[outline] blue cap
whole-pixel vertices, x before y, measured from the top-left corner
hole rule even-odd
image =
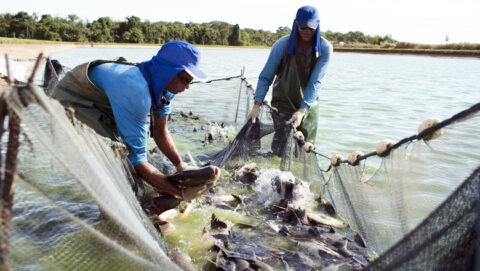
[[[311,6],[304,6],[300,8],[299,8],[297,12],[295,20],[296,20],[297,24],[300,28],[307,27],[314,29],[317,29],[318,26],[320,21],[319,16],[317,9]]]
[[[196,47],[189,43],[181,41],[171,41],[164,44],[158,52],[156,57],[168,64],[178,69],[184,70],[190,75],[194,78],[201,81],[207,81],[207,76],[199,69],[200,56],[200,52]]]

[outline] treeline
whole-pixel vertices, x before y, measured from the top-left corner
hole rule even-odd
[[[92,22],[83,21],[76,15],[69,15],[65,18],[44,15],[38,16],[35,12],[31,15],[25,12],[19,12],[15,14],[0,14],[0,36],[4,37],[73,42],[131,43],[139,43],[162,44],[171,40],[183,40],[194,44],[211,45],[225,45],[270,46],[279,38],[290,33],[291,29],[287,27],[279,27],[275,33],[269,31],[249,29],[250,28],[240,29],[238,24],[234,25],[218,21],[202,23],[158,22],[142,21],[139,17],[133,16],[128,17],[123,21],[115,21],[108,17],[102,17]],[[369,36],[357,31],[344,34],[337,32],[326,31],[323,35],[333,43],[363,43],[375,45],[396,42],[389,36]]]

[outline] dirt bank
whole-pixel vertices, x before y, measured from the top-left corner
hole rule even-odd
[[[78,47],[78,45],[72,44],[24,44],[4,43],[0,43],[0,57],[5,58],[5,54],[7,54],[10,60],[15,61],[27,68],[27,74],[30,74],[33,69],[34,64],[36,59],[41,52],[44,56],[48,56],[53,53]],[[0,88],[6,85],[5,79],[0,79]],[[44,59],[41,64],[44,65]]]

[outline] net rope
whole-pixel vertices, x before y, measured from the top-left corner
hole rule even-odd
[[[124,147],[97,135],[89,128],[69,117],[68,111],[33,86],[20,85],[5,90],[3,96],[11,110],[21,118],[22,124],[21,146],[19,152],[20,163],[13,212],[13,224],[9,257],[15,270],[61,269],[76,270],[177,270],[177,266],[168,259],[162,238],[140,206],[132,190],[133,178],[130,172]],[[358,233],[372,252],[380,257],[367,268],[371,270],[448,270],[461,267],[468,271],[475,248],[480,154],[477,149],[480,141],[477,131],[480,124],[480,103],[475,105],[415,135],[402,139],[386,148],[383,152],[374,151],[358,157],[353,161],[339,159],[334,163],[318,149],[304,151],[305,141],[295,135],[296,129],[292,128],[277,166],[308,182],[324,204],[331,204],[339,216],[343,217],[354,231]],[[255,158],[272,157],[267,150],[274,130],[272,116],[277,111],[265,102],[257,124],[246,123],[227,146],[207,159],[212,164],[227,168]],[[241,124],[240,118],[247,115],[253,104],[254,89],[242,72],[241,76],[214,79],[210,83],[240,78],[240,87],[235,99],[224,105],[226,110],[213,121]],[[425,141],[424,137],[444,128],[445,134],[438,139]],[[473,151],[469,153],[455,149],[460,145]],[[193,97],[192,106],[206,97]],[[464,175],[458,173],[459,167],[464,169]],[[2,138],[2,151],[7,142]],[[14,247],[28,248],[19,250]]]
[[[167,267],[172,270],[178,270],[177,266],[168,259],[163,241],[149,219],[142,210],[132,190],[131,174],[125,166],[127,162],[125,147],[97,135],[92,129],[72,119],[68,118],[64,108],[57,102],[49,98],[41,91],[31,85],[7,88],[3,96],[9,108],[19,116],[22,122],[22,143],[19,152],[20,165],[18,171],[20,182],[15,192],[15,196],[11,244],[24,244],[20,247],[29,247],[28,251],[11,250],[9,257],[13,260],[13,268],[19,270],[40,269],[100,270],[130,270],[134,269],[157,270]]]
[[[452,186],[456,187],[466,177],[463,187],[478,181],[478,174],[470,177],[459,175],[456,168],[463,167],[466,173],[473,171],[480,163],[480,154],[478,150],[480,138],[475,130],[480,124],[480,102],[414,135],[404,138],[390,145],[383,151],[375,151],[359,156],[354,160],[339,159],[322,168],[319,160],[331,159],[317,150],[306,152],[302,148],[305,144],[304,140],[295,136],[296,129],[292,127],[280,165],[281,169],[290,171],[313,184],[319,184],[322,197],[331,203],[338,214],[347,220],[351,228],[358,233],[374,254],[381,255],[398,242],[401,241],[386,259],[383,255],[378,261],[390,261],[394,263],[372,263],[372,270],[391,269],[409,270],[417,266],[430,270],[439,268],[439,263],[445,264],[445,270],[472,261],[473,253],[462,253],[465,242],[472,242],[474,218],[456,219],[448,213],[458,210],[462,216],[477,216],[477,210],[473,207],[479,201],[474,189],[456,191],[457,194],[468,193],[457,197],[466,197],[465,201],[450,199],[445,201],[443,209],[432,215],[438,218],[427,217],[435,207],[445,200],[442,195],[453,193]],[[232,143],[217,156],[216,160],[223,159],[219,166],[228,165],[228,159],[232,159],[231,153],[245,153],[245,146],[251,145],[251,124],[247,123]],[[450,228],[419,247],[422,240],[421,233],[445,225]],[[438,139],[432,140],[423,140],[441,129],[445,129],[445,134]],[[379,166],[366,166],[367,160],[379,160]],[[253,94],[254,90],[245,78],[241,82]],[[277,111],[266,102],[262,105],[272,114]],[[473,151],[469,153],[456,150],[455,146],[460,146]],[[417,245],[412,245],[403,239],[416,238]],[[465,204],[468,208],[457,208],[454,204]],[[436,253],[437,250],[446,250],[446,253]],[[405,266],[399,264],[398,259],[402,259]],[[422,249],[422,255],[414,254]],[[428,198],[421,198],[426,193]],[[454,260],[450,254],[455,254]]]

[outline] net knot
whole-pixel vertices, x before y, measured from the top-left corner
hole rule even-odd
[[[377,144],[376,148],[376,152],[379,156],[384,152],[391,146],[394,144],[394,141],[393,141],[389,139],[385,139],[383,140]]]
[[[296,131],[294,135],[296,137],[300,139],[305,140],[305,137],[301,131]]]
[[[427,129],[439,123],[440,123],[440,119],[436,118],[431,118],[424,121],[424,122],[420,124],[418,128],[418,132],[419,134],[426,130]],[[443,128],[441,128],[431,133],[424,136],[423,137],[424,140],[428,140],[435,139],[443,135]]]
[[[355,165],[359,163],[358,162],[359,157],[364,156],[364,153],[360,151],[356,151],[352,153],[349,158],[348,161],[351,165]]]
[[[316,149],[316,146],[310,142],[305,142],[304,148],[305,152],[309,153],[311,151]]]
[[[344,160],[343,159],[343,156],[339,154],[335,154],[331,157],[330,161],[331,159],[331,165],[334,166],[338,166],[340,161]]]

